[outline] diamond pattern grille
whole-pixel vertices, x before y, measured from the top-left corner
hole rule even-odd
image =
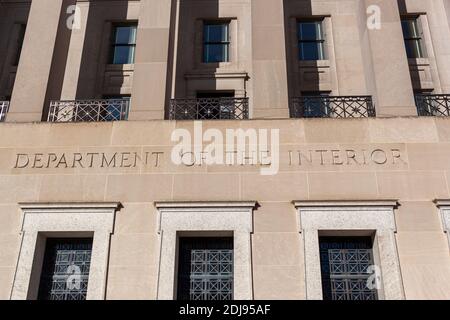
[[[416,104],[418,111],[418,116],[431,116],[446,117],[450,116],[450,95],[416,95],[415,98]]]
[[[129,105],[129,99],[104,99],[102,100],[88,100],[66,101],[52,101],[50,107],[48,118],[48,122],[96,122],[117,121],[126,120],[128,119]]]
[[[320,251],[323,293],[325,300],[377,300],[377,291],[368,287],[370,274],[366,272],[370,266],[374,264],[371,239],[363,237],[347,238],[335,238],[323,237],[320,241]]]
[[[45,255],[39,290],[39,299],[44,300],[86,300],[92,249],[92,239],[48,239],[47,242]]]
[[[325,96],[305,96],[291,99],[291,116],[294,118],[360,118],[375,117],[376,115],[375,108],[372,101],[372,97],[368,96],[341,96],[337,97]]]
[[[8,112],[9,106],[9,102],[7,101],[0,101],[0,122],[1,122],[5,121],[7,112]]]
[[[222,98],[210,98],[188,99],[172,99],[170,103],[170,112],[169,116],[170,120],[241,120],[248,119],[248,98],[235,98],[226,97]]]

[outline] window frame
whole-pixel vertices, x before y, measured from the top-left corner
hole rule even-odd
[[[424,40],[423,33],[421,25],[420,16],[412,16],[402,17],[401,22],[402,26],[402,30],[405,47],[408,59],[421,59],[426,58],[426,53],[424,45]],[[404,23],[408,23],[408,30],[413,30],[413,34],[407,37],[405,32]],[[410,52],[409,48],[413,48],[407,44],[410,43],[414,43],[413,47],[414,49],[414,56],[410,56]]]
[[[330,236],[343,235],[349,236],[362,235],[374,235],[374,252],[375,262],[382,272],[381,277],[381,287],[378,292],[379,299],[394,300],[403,300],[405,297],[395,236],[396,226],[394,210],[398,205],[397,201],[387,200],[376,200],[372,201],[293,201],[297,210],[299,231],[303,237],[305,261],[306,287],[307,300],[323,300],[319,242],[319,236],[324,235]]]
[[[195,237],[200,236],[219,237],[224,236],[229,237],[232,233],[234,252],[240,253],[235,255],[233,269],[234,276],[233,281],[233,298],[237,300],[253,300],[252,255],[250,241],[253,230],[253,210],[256,206],[256,202],[237,202],[158,202],[154,204],[158,212],[158,232],[160,240],[159,255],[159,265],[157,285],[157,300],[174,300],[177,296],[177,254],[179,237]]]
[[[138,23],[134,21],[129,22],[113,23],[111,28],[110,49],[109,60],[109,64],[114,65],[121,65],[134,64],[136,55],[137,36],[138,28]],[[134,43],[116,43],[117,31],[118,28],[124,28],[127,27],[135,27],[135,32]],[[115,58],[116,48],[120,47],[124,47],[133,48],[133,57],[131,62],[125,63],[116,63]]]
[[[231,20],[203,20],[202,27],[202,63],[208,64],[217,63],[227,63],[231,62],[230,56],[231,40]],[[217,41],[207,41],[206,36],[206,27],[213,25],[222,25],[226,26],[226,30],[227,40]],[[221,45],[226,47],[225,54],[226,56],[224,60],[218,61],[209,61],[207,58],[207,47],[215,45]]]
[[[37,300],[46,238],[70,238],[93,237],[92,253],[89,278],[89,283],[86,300],[105,300],[107,278],[108,256],[111,235],[114,231],[115,214],[121,207],[121,203],[111,202],[103,203],[66,203],[54,204],[42,203],[20,203],[23,215],[20,252],[16,268],[16,273],[11,294],[11,300]]]
[[[296,21],[296,25],[297,45],[298,50],[297,59],[300,61],[322,61],[327,59],[325,46],[326,46],[325,26],[324,24],[325,18],[321,18],[319,19],[300,19]],[[315,39],[302,39],[301,31],[301,27],[299,27],[303,24],[313,24],[316,26],[316,30],[319,34],[319,38]],[[305,43],[315,43],[317,50],[317,59],[313,59],[305,58],[303,53],[302,46]]]

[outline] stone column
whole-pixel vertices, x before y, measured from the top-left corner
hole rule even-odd
[[[450,3],[446,0],[438,0],[427,6],[431,9],[427,12],[429,26],[434,50],[441,89],[443,94],[450,94],[450,30],[448,22],[448,18],[446,10],[450,10]]]
[[[176,249],[177,237],[176,231],[172,230],[161,230],[160,236],[161,238],[161,244],[160,257],[158,278],[157,291],[157,300],[172,300],[176,299],[175,294],[176,291],[175,284],[176,267],[173,261],[177,261],[177,253]]]
[[[19,258],[11,295],[11,300],[18,300],[37,299],[39,279],[35,279],[35,281],[31,281],[33,262],[35,255],[35,250],[38,239],[38,232],[34,231],[32,232],[24,231],[22,235],[22,242],[23,244],[19,254]],[[40,258],[42,259],[43,255],[42,253]]]
[[[132,94],[131,110],[129,116],[130,120],[164,119],[165,106],[166,102],[166,91],[169,56],[169,43],[172,8],[173,0],[141,0],[141,4],[139,22],[137,36],[137,42]]]
[[[380,264],[381,266],[385,300],[405,300],[405,295],[401,275],[400,264],[398,256],[394,230],[382,229],[377,231],[378,247],[380,258]]]
[[[361,7],[363,16],[370,17],[367,13],[368,6],[376,6],[373,8],[378,8],[381,15],[381,24],[379,29],[376,28],[370,29],[367,26],[361,30],[363,44],[370,46],[364,50],[366,57],[365,62],[371,64],[365,69],[369,76],[370,92],[374,97],[377,111],[377,116],[396,116],[417,115],[409,69],[408,60],[406,55],[398,5],[397,0],[363,0]]]
[[[320,254],[319,239],[318,230],[313,228],[302,229],[305,252],[305,262],[306,296],[306,300],[322,300],[323,298],[321,270]]]
[[[12,122],[18,122],[39,121],[41,120],[52,62],[58,28],[61,12],[63,0],[33,0],[31,6],[28,22],[21,55],[21,60],[19,64],[12,96],[10,109],[8,114],[7,121]]]
[[[252,114],[252,118],[273,117],[289,118],[287,73],[285,33],[284,24],[284,13],[283,0],[252,0],[252,37],[253,75],[251,76],[253,84]]]

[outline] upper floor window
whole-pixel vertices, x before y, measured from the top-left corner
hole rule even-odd
[[[114,27],[113,33],[113,37],[111,55],[111,64],[133,64],[135,60],[136,35],[137,31],[137,24],[130,24],[128,25],[118,25]]]
[[[17,39],[17,47],[13,63],[14,66],[18,66],[20,58],[23,45],[26,27],[26,25],[25,24],[21,24],[19,27],[19,31]]]
[[[404,40],[408,58],[416,59],[417,58],[424,58],[425,56],[424,52],[422,31],[420,25],[418,16],[414,18],[407,18],[402,20],[402,25]]]
[[[309,61],[320,60],[325,60],[325,52],[324,47],[325,39],[323,29],[323,21],[302,21],[298,23],[298,38],[299,56],[299,60]]]
[[[205,22],[203,30],[203,62],[208,63],[229,62],[229,52],[230,42],[229,23],[227,22]]]

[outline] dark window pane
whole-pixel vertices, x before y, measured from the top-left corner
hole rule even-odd
[[[419,24],[418,26],[419,21],[416,19],[409,19],[405,20],[402,20],[402,27],[406,50],[408,58],[424,58],[424,51],[422,45],[422,40],[421,33],[419,30]]]
[[[114,50],[113,64],[132,64],[134,61],[135,47],[131,46],[116,46]]]
[[[405,38],[412,38],[417,37],[420,35],[418,33],[416,20],[404,20],[402,21],[402,25],[403,33]]]
[[[323,60],[323,44],[318,42],[300,42],[299,45],[300,49],[299,47],[300,60]]]
[[[324,38],[322,30],[322,21],[318,21],[314,22],[298,22],[298,32],[299,60],[321,60],[325,59],[324,48]]]
[[[229,24],[217,24],[212,23],[204,25],[204,46],[203,61],[206,63],[229,62]]]
[[[204,41],[208,43],[209,42],[227,42],[229,41],[228,36],[228,24],[206,24],[204,30]]]
[[[115,38],[115,44],[135,44],[136,38],[136,27],[134,26],[126,26],[122,27],[116,27]]]
[[[420,42],[419,40],[405,40],[405,45],[407,53],[408,58],[419,58],[423,56],[421,47]]]
[[[204,62],[208,63],[219,62],[227,62],[228,60],[228,45],[226,44],[205,44],[204,51]]]
[[[299,24],[299,34],[300,40],[322,40],[321,27],[321,23],[319,22],[303,22]]]

